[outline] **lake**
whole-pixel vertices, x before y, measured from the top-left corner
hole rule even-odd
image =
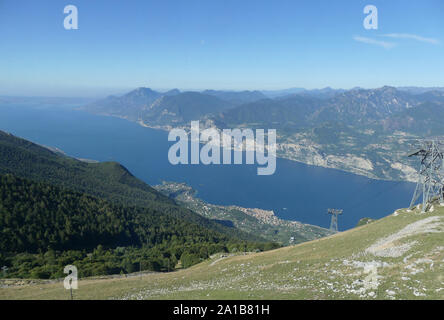
[[[327,208],[341,208],[345,210],[338,222],[339,230],[353,228],[362,217],[380,218],[392,213],[395,209],[408,206],[414,189],[414,184],[405,182],[380,181],[337,170],[307,165],[283,159],[277,159],[275,174],[270,176],[257,176],[257,165],[171,165],[168,160],[168,148],[174,143],[167,140],[168,132],[141,127],[139,124],[116,118],[94,115],[72,109],[73,105],[59,106],[40,104],[31,105],[3,104],[0,108],[0,129],[40,144],[59,148],[71,156],[102,161],[118,161],[126,167],[136,176],[151,185],[159,184],[162,180],[184,182],[196,189],[200,198],[213,204],[232,205],[273,210],[280,218],[299,221],[324,227],[329,227],[330,217],[327,213]]]

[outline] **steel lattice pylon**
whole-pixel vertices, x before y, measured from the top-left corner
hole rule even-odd
[[[328,209],[328,214],[330,214],[332,215],[331,219],[330,230],[334,232],[338,232],[338,222],[337,224],[338,219],[338,215],[342,214],[344,210],[340,209]]]
[[[426,212],[430,203],[435,199],[439,199],[440,203],[444,203],[443,193],[444,191],[444,160],[443,149],[444,143],[439,140],[424,140],[420,142],[419,150],[409,155],[409,157],[416,156],[421,156],[421,162],[418,181],[409,207],[411,209],[414,207],[416,202],[422,194],[423,197],[421,208],[422,212]]]

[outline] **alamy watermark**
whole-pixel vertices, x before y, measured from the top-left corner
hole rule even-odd
[[[256,129],[255,132],[251,129],[247,128],[241,129],[227,129],[219,130],[215,128],[208,128],[201,131],[199,121],[191,121],[190,134],[184,129],[177,128],[170,131],[168,137],[168,141],[178,141],[170,147],[168,154],[169,162],[174,165],[181,164],[232,164],[243,164],[243,156],[245,153],[245,164],[258,164],[257,175],[273,175],[276,169],[276,129],[268,129],[266,135],[264,129]]]
[[[78,9],[76,5],[69,4],[64,7],[63,13],[66,14],[65,18],[63,22],[64,28],[67,30],[78,30]],[[376,6],[372,5],[366,5],[364,8],[363,13],[367,15],[364,20],[363,23],[364,28],[368,30],[374,29],[378,29],[378,10]]]
[[[377,290],[379,285],[378,278],[377,266],[373,264],[372,265],[364,266],[364,273],[369,274],[365,278],[363,282],[365,291],[366,290]]]
[[[76,266],[72,265],[66,265],[64,269],[64,274],[68,274],[64,279],[64,288],[68,290],[77,289],[78,289],[78,272]]]
[[[68,5],[64,7],[64,14],[67,14],[63,22],[64,28],[67,30],[77,30],[78,28],[78,10],[76,6],[74,5]]]
[[[378,10],[376,6],[372,5],[367,5],[366,7],[365,5],[363,12],[368,15],[364,18],[363,24],[364,28],[368,30],[374,29],[378,29]]]

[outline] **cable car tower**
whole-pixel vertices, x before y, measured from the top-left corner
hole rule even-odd
[[[340,215],[344,212],[343,211],[342,209],[333,209],[329,208],[327,213],[332,215],[331,219],[330,230],[336,233],[338,232],[338,222],[337,224],[338,219],[338,215]]]
[[[429,206],[434,199],[439,199],[440,203],[444,203],[443,193],[444,191],[444,157],[443,150],[444,142],[439,140],[423,140],[419,142],[419,150],[409,154],[409,157],[416,156],[421,157],[421,162],[418,181],[409,208],[412,209],[415,205],[416,202],[422,194],[422,203],[421,210],[423,213],[427,211]]]

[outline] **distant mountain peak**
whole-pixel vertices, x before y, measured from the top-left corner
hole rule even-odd
[[[140,87],[126,94],[127,95],[146,95],[155,93],[158,93],[150,88],[142,87]]]
[[[175,88],[176,89],[172,89],[162,94],[165,96],[168,96],[180,94],[182,92],[179,89]]]
[[[377,91],[390,92],[394,92],[398,91],[395,87],[391,86],[386,86],[388,85],[384,86],[378,89],[375,90]]]

